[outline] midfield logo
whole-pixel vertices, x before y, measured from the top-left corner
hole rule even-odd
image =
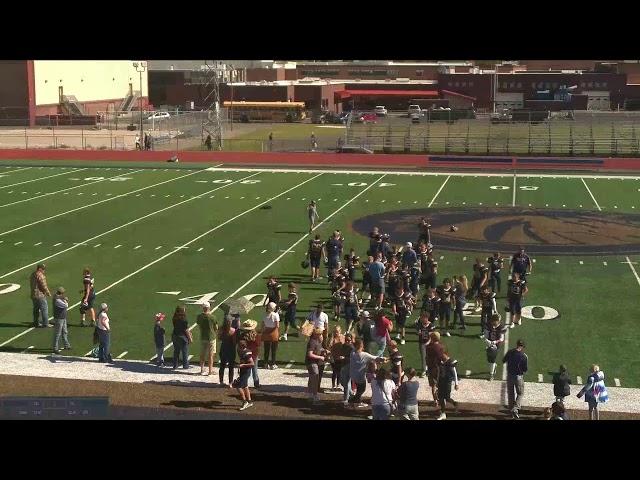
[[[417,226],[422,216],[430,217],[432,227],[432,243],[440,248],[450,250],[495,252],[513,252],[522,244],[531,254],[591,255],[626,254],[640,253],[640,215],[564,210],[503,208],[485,208],[463,209],[454,208],[439,211],[419,210],[406,210],[376,214],[358,219],[352,225],[354,230],[366,236],[373,226],[379,226],[383,232],[390,233],[393,244],[401,244],[408,241],[415,242],[418,236]],[[460,228],[455,232],[450,231],[451,224]]]

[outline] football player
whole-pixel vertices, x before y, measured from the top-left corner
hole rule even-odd
[[[309,232],[310,234],[313,230],[317,221],[319,220],[319,216],[317,212],[317,205],[316,203],[313,199],[308,206],[307,208],[309,221]]]
[[[433,288],[428,288],[423,298],[423,304],[422,302],[421,312],[429,312],[429,317],[431,322],[435,324],[439,317],[441,299],[436,294],[436,290]]]
[[[349,255],[345,255],[345,264],[347,269],[349,273],[349,279],[355,282],[355,271],[358,266],[360,266],[360,257],[355,254],[355,250],[351,247]]]
[[[83,271],[83,282],[82,299],[80,307],[81,319],[81,325],[82,327],[86,326],[85,320],[86,312],[89,311],[91,316],[91,326],[95,326],[96,321],[95,312],[93,305],[96,297],[95,290],[95,281],[89,268],[85,267]]]
[[[478,257],[473,266],[473,272],[472,283],[471,288],[473,297],[475,300],[475,311],[478,312],[481,310],[480,299],[479,300],[480,294],[483,288],[488,282],[488,269],[482,262]]]
[[[531,274],[532,272],[532,263],[530,258],[525,252],[524,247],[520,247],[519,251],[515,254],[513,256],[510,263],[510,269],[511,273],[515,272],[519,274],[519,278],[524,281],[526,280],[526,275]]]
[[[417,244],[423,242],[426,244],[431,244],[430,230],[432,226],[427,218],[423,217],[418,225],[419,235]]]
[[[367,261],[362,263],[362,272],[363,276],[362,281],[361,295],[361,299],[363,303],[367,303],[371,298],[371,276],[368,269],[370,264],[374,263],[374,257],[369,254]],[[365,300],[365,291],[367,293],[367,297]]]
[[[490,286],[486,285],[482,288],[479,299],[481,304],[481,314],[480,318],[481,324],[481,329],[480,338],[484,338],[484,332],[489,323],[489,321],[494,313],[497,313],[496,300],[495,301],[496,295],[493,291],[492,293]]]
[[[281,286],[277,280],[274,276],[270,276],[266,285],[267,291],[267,296],[263,302],[263,306],[265,306],[272,302],[279,306],[281,299]]]
[[[392,301],[392,310],[395,316],[395,321],[398,328],[398,333],[396,339],[399,340],[401,345],[405,345],[405,329],[406,321],[409,315],[409,307],[407,304],[407,299],[402,285],[401,284],[396,287],[395,294]]]
[[[327,254],[325,246],[325,242],[321,240],[319,235],[315,235],[315,239],[310,239],[308,249],[306,256],[309,260],[312,273],[312,282],[315,282],[323,277],[319,276],[319,271],[321,259],[324,256],[325,261],[327,261]]]
[[[521,326],[521,319],[522,301],[524,296],[528,292],[528,288],[524,279],[521,279],[519,273],[513,271],[512,278],[508,283],[508,306],[511,317],[511,323],[509,328],[514,328],[516,324]]]
[[[439,323],[439,327],[441,331],[444,323],[444,335],[450,338],[449,326],[452,308],[455,308],[455,290],[452,286],[451,282],[449,278],[445,278],[443,283],[444,284],[438,287],[437,292],[440,299]]]
[[[490,367],[490,372],[489,381],[493,381],[496,369],[496,360],[499,348],[504,342],[506,328],[501,324],[501,317],[499,313],[494,313],[491,317],[490,321],[484,332],[484,338],[486,345],[486,351],[487,361]]]
[[[425,264],[425,268],[423,271],[424,278],[425,288],[430,288],[435,289],[437,284],[438,263],[435,258],[432,252],[427,254]]]
[[[489,283],[492,291],[496,293],[500,293],[501,289],[501,277],[500,273],[504,265],[504,260],[501,256],[497,251],[492,257],[488,257],[487,262],[489,269],[489,276],[490,274]]]
[[[341,290],[341,293],[344,304],[345,332],[349,334],[358,318],[358,312],[359,308],[357,297],[358,290],[355,286],[353,280],[347,280],[346,287]]]

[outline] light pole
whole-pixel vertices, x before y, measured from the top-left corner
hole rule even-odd
[[[234,103],[233,105],[234,99],[234,68],[231,64],[230,69],[229,77],[230,81],[230,97],[231,103],[230,110],[231,114],[230,121],[230,128],[232,132],[233,130],[233,123],[234,119],[233,114]]]
[[[143,107],[142,100],[143,96],[142,83],[142,75],[145,71],[147,66],[145,62],[133,62],[133,66],[139,74],[140,97],[139,102],[140,126],[140,141],[141,151],[143,148],[143,144],[144,140],[143,135],[143,118],[142,105]]]

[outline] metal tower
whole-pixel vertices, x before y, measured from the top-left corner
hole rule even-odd
[[[203,144],[207,135],[211,135],[212,143],[218,150],[222,150],[223,134],[221,114],[222,106],[220,100],[220,80],[223,76],[226,68],[221,62],[213,60],[205,60],[204,65],[204,97],[203,102],[207,107],[207,118],[202,125],[202,136]]]

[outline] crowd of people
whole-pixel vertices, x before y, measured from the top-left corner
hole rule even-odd
[[[417,246],[407,241],[401,249],[391,244],[389,236],[376,227],[371,231],[367,260],[362,262],[353,248],[345,255],[344,238],[337,229],[325,243],[318,234],[310,239],[302,266],[311,270],[310,282],[321,282],[321,264],[326,264],[331,303],[332,327],[324,303],[318,303],[301,324],[297,324],[298,286],[288,283],[286,299],[276,276],[270,276],[266,284],[265,311],[259,323],[250,319],[241,322],[240,315],[226,315],[219,327],[208,302],[202,302],[202,310],[196,320],[200,336],[200,374],[212,376],[219,344],[218,384],[237,389],[242,400],[241,411],[253,406],[249,384],[251,376],[254,388],[260,388],[258,366],[261,347],[263,368],[276,370],[279,341],[287,341],[291,331],[308,338],[304,359],[308,374],[308,396],[312,404],[318,404],[326,364],[331,368],[331,390],[341,391],[344,408],[370,408],[361,399],[370,383],[372,418],[386,419],[393,415],[408,419],[418,419],[419,379],[426,376],[439,421],[446,419],[447,405],[458,408],[451,391],[459,388],[458,362],[443,342],[455,329],[466,330],[465,309],[467,302],[474,302],[474,312],[480,314],[480,337],[484,342],[490,381],[494,379],[500,349],[504,343],[507,330],[522,324],[523,299],[528,292],[527,276],[531,274],[532,262],[522,247],[510,260],[507,287],[507,322],[498,311],[496,299],[502,288],[501,274],[506,260],[497,252],[484,262],[479,258],[473,263],[471,282],[462,274],[440,279],[428,218],[419,222]],[[49,324],[47,297],[51,296],[46,282],[45,265],[41,263],[31,277],[34,327],[54,326],[53,352],[58,355],[61,349],[70,349],[67,325],[68,299],[62,286],[58,288],[53,299],[54,325]],[[101,303],[97,316],[94,309],[95,281],[89,267],[83,270],[80,310],[82,327],[86,325],[86,313],[90,314],[90,325],[94,327],[95,354],[101,362],[113,362],[110,351],[110,324],[107,304]],[[518,418],[524,391],[524,376],[528,368],[525,342],[519,338],[514,348],[506,352],[502,360],[505,364],[509,409],[513,418]],[[173,368],[189,369],[189,350],[193,340],[185,306],[179,304],[172,317]],[[599,419],[597,405],[608,400],[603,373],[594,365],[587,383],[579,393],[589,405],[590,418]],[[554,378],[555,405],[548,416],[565,418],[563,399],[568,395],[570,379],[565,367]],[[164,326],[165,314],[159,313],[154,316],[155,363],[164,368],[164,352],[167,348]],[[409,329],[415,329],[420,366],[407,366],[399,346],[405,346]],[[315,202],[308,206],[311,233],[319,219]],[[358,288],[356,275],[360,268],[362,275]],[[223,382],[227,370],[229,383]]]

